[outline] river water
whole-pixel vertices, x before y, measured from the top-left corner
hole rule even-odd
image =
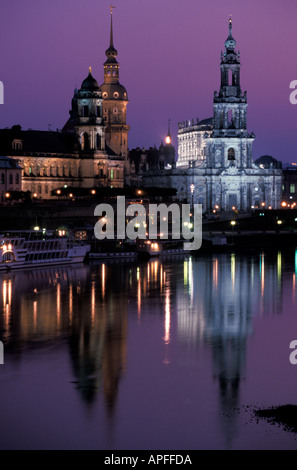
[[[70,267],[30,270],[0,274],[0,338],[4,344],[4,365],[0,365],[0,449],[155,449],[297,449],[297,436],[283,428],[255,418],[253,409],[297,402],[297,367],[289,362],[289,343],[297,337],[297,255],[293,249],[285,252],[244,254],[232,253],[204,254],[129,263],[94,262],[90,264]]]

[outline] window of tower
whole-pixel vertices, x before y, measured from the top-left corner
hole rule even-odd
[[[83,108],[83,115],[84,117],[88,117],[89,113],[89,109],[87,105],[84,105]]]
[[[232,110],[228,110],[228,127],[230,127],[232,123]]]
[[[97,112],[97,117],[100,117],[101,113],[100,110],[101,112],[100,107],[101,106],[97,106],[96,108]]]
[[[96,146],[98,150],[101,150],[101,139],[99,134],[97,132],[96,137]]]
[[[114,169],[110,170],[110,178],[113,179],[114,177],[114,170],[112,170]]]
[[[235,152],[234,148],[229,148],[228,151],[228,160],[235,160]]]
[[[82,136],[81,147],[82,145],[82,150],[89,150],[89,137],[87,133],[84,133]]]
[[[231,86],[232,84],[232,70],[228,70],[228,85]]]

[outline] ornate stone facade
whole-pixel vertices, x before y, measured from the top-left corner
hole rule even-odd
[[[178,160],[175,167],[169,170],[153,171],[148,172],[145,177],[146,186],[176,187],[179,199],[202,204],[204,211],[210,211],[218,208],[225,211],[230,211],[235,208],[242,211],[248,211],[253,207],[260,207],[264,205],[274,209],[280,207],[281,197],[282,172],[280,168],[259,168],[252,160],[252,145],[255,135],[247,131],[247,92],[242,93],[240,85],[240,54],[235,49],[236,43],[232,35],[232,22],[230,18],[229,23],[229,34],[225,44],[225,51],[221,53],[221,82],[219,92],[214,93],[213,105],[214,115],[213,119],[179,124],[178,137]]]
[[[0,200],[2,201],[9,200],[10,196],[11,196],[10,192],[15,191],[22,191],[22,169],[15,160],[7,157],[0,157]]]

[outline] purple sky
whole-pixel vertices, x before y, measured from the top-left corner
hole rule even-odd
[[[297,161],[296,143],[297,139],[297,107],[289,103],[289,83],[297,78],[297,2],[290,0],[225,0],[123,0],[114,2],[114,41],[120,65],[120,81],[127,89],[129,100],[127,120],[130,125],[129,147],[159,145],[167,132],[167,122],[170,117],[175,146],[178,121],[199,117],[201,119],[211,116],[213,91],[219,89],[220,69],[220,53],[228,33],[228,15],[232,14],[233,34],[241,53],[241,85],[248,93],[248,129],[255,132],[254,158],[264,154],[269,154],[283,161]],[[0,107],[0,126],[5,127],[20,123],[23,128],[48,129],[49,122],[52,129],[61,128],[67,120],[74,88],[86,77],[90,64],[100,85],[103,81],[103,64],[109,40],[110,15],[109,10],[110,0],[9,0],[1,4],[0,55],[1,59],[0,78],[5,88],[5,104]]]

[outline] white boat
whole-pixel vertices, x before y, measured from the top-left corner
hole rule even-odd
[[[38,231],[9,231],[0,236],[0,271],[11,269],[15,269],[31,267],[39,267],[51,265],[63,265],[83,262],[90,249],[89,245],[76,242],[70,240],[65,236],[61,236],[57,235],[52,232]]]

